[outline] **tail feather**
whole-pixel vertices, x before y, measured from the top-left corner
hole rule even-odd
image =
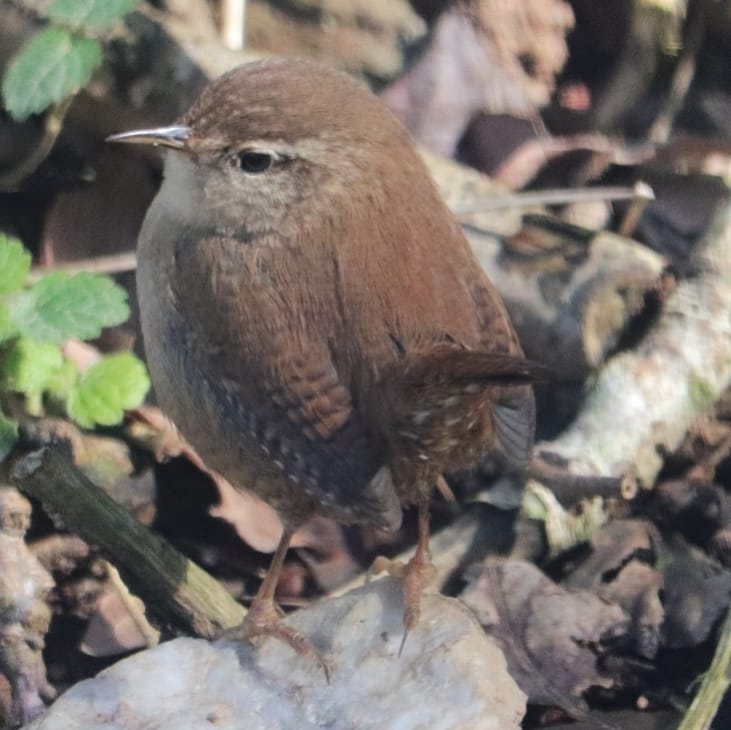
[[[511,464],[522,468],[530,461],[535,425],[535,402],[530,384],[549,375],[546,368],[522,357],[445,347],[438,347],[426,353],[410,355],[399,362],[399,368],[388,380],[386,390],[389,394],[391,413],[397,432],[416,446],[420,444],[428,452],[430,443],[445,443],[460,439],[470,423],[476,423],[484,412],[484,392],[490,388],[492,405],[491,411],[496,443]]]
[[[511,389],[498,400],[492,411],[494,424],[497,440],[503,454],[513,466],[524,469],[530,461],[534,439],[535,425],[535,401],[531,387],[520,387]]]
[[[431,387],[446,387],[463,388],[471,384],[484,386],[495,385],[515,385],[531,383],[549,378],[549,371],[546,367],[521,357],[506,354],[458,349],[450,347],[438,347],[424,354],[410,356],[399,362],[403,372],[399,379],[403,387],[419,390]]]

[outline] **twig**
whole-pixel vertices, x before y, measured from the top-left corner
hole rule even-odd
[[[706,28],[707,0],[698,0],[692,4],[693,11],[687,22],[686,31],[686,36],[683,50],[674,72],[668,97],[655,120],[648,134],[650,141],[656,144],[662,144],[668,141],[674,121],[684,102],[696,71],[698,53]]]
[[[30,283],[35,283],[44,276],[50,273],[62,272],[72,274],[83,272],[102,274],[116,274],[134,271],[137,266],[136,254],[133,250],[116,254],[80,259],[50,266],[34,267],[31,271],[28,278]]]
[[[510,541],[503,538],[496,529],[487,529],[485,514],[490,511],[483,505],[473,504],[451,524],[430,537],[430,553],[432,562],[435,568],[435,574],[432,584],[440,590],[444,589],[445,585],[460,567],[483,558],[486,553],[501,553],[500,543],[505,543],[505,553]],[[328,597],[339,596],[363,585],[372,575],[372,570],[364,574],[360,574],[336,589]],[[413,548],[408,548],[389,562],[396,565],[407,562],[413,554]]]
[[[26,456],[12,467],[11,477],[21,490],[40,501],[49,514],[59,516],[67,527],[88,542],[98,546],[108,558],[127,578],[148,606],[159,617],[197,635],[211,638],[223,629],[237,626],[243,619],[246,610],[232,598],[219,583],[193,562],[181,554],[161,537],[133,518],[128,511],[91,482],[76,466],[57,449],[43,448]]]
[[[650,201],[655,199],[654,193],[650,187],[644,183],[638,182],[634,187],[635,195],[618,228],[618,234],[627,237],[631,237],[634,232],[641,217],[647,205]]]
[[[727,690],[731,684],[731,610],[726,616],[711,664],[704,676],[699,689],[679,726],[676,730],[706,730],[710,727]]]
[[[598,201],[618,201],[627,200],[647,202],[655,198],[654,193],[648,185],[640,183],[632,187],[600,187],[576,189],[566,188],[552,189],[506,194],[498,194],[475,205],[453,208],[453,213],[458,217],[474,215],[496,210],[537,206],[560,205],[575,203]]]
[[[593,110],[594,126],[601,132],[611,131],[621,126],[630,108],[638,102],[654,80],[662,52],[662,45],[668,33],[680,28],[683,21],[687,0],[679,2],[657,2],[653,0],[633,0],[629,5],[629,15],[620,53],[610,77],[604,85],[604,90],[596,100]]]
[[[622,477],[630,473],[642,488],[653,485],[663,464],[663,454],[675,452],[695,418],[706,413],[731,383],[731,288],[728,283],[731,276],[731,201],[725,201],[695,249],[692,262],[696,275],[683,280],[666,300],[662,312],[639,345],[615,356],[602,367],[577,416],[565,431],[552,441],[536,444],[536,454],[552,454],[549,460],[566,465],[567,472],[589,476]]]
[[[245,46],[246,2],[246,0],[222,0],[221,5],[221,34],[224,45],[233,50],[242,50]]]
[[[64,119],[73,98],[70,96],[50,108],[45,117],[42,137],[25,158],[19,161],[14,167],[0,175],[0,191],[11,192],[17,189],[18,185],[35,171],[49,155],[62,128]]]
[[[576,474],[560,467],[552,465],[538,454],[534,456],[529,467],[528,473],[530,477],[550,488],[554,495],[563,506],[572,505],[585,498],[596,496],[607,498],[622,498],[628,500],[632,499],[636,496],[638,489],[636,481],[626,476],[621,477],[586,474]]]

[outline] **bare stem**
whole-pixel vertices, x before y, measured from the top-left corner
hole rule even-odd
[[[51,107],[45,117],[42,137],[25,158],[19,161],[14,167],[0,175],[0,191],[11,191],[16,190],[20,183],[32,174],[40,166],[50,153],[61,131],[64,119],[73,97],[69,97]]]
[[[474,215],[496,210],[537,206],[556,205],[597,201],[621,201],[625,200],[638,201],[648,201],[654,199],[654,194],[651,188],[645,184],[640,184],[633,187],[598,187],[578,189],[563,188],[503,194],[498,194],[477,204],[453,209],[453,213],[459,217]]]
[[[76,260],[50,266],[34,267],[30,273],[28,279],[29,283],[35,283],[44,276],[50,273],[62,272],[72,274],[83,272],[101,274],[116,274],[134,271],[137,265],[136,254],[133,250],[121,253]]]
[[[726,616],[712,662],[704,676],[699,689],[677,730],[708,730],[731,683],[731,610]]]
[[[163,621],[200,636],[211,638],[222,629],[238,626],[243,619],[246,610],[234,600],[219,583],[197,565],[180,553],[161,537],[132,517],[128,511],[95,485],[58,449],[44,448],[30,454],[15,464],[10,475],[20,490],[39,500],[50,515],[58,516],[66,527],[89,543],[97,546],[120,571],[154,614]]]

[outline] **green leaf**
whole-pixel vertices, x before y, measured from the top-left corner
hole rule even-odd
[[[0,358],[0,381],[5,389],[23,393],[27,395],[37,395],[42,393],[53,376],[63,365],[63,357],[58,347],[54,345],[34,342],[24,337],[20,337],[8,347]]]
[[[96,40],[74,35],[68,31],[57,27],[50,27],[33,36],[21,49],[8,65],[2,84],[2,92],[6,108],[14,119],[21,122],[32,114],[37,113],[75,93],[87,84],[94,70],[102,61],[101,45]]]
[[[70,360],[64,359],[62,367],[53,373],[47,382],[46,389],[48,395],[60,402],[65,403],[73,389],[80,376],[76,365]]]
[[[0,462],[2,462],[11,452],[17,440],[17,424],[9,419],[0,410]]]
[[[150,383],[144,364],[131,353],[120,353],[103,358],[84,373],[72,391],[67,403],[68,414],[83,427],[90,428],[97,424],[108,426],[118,424],[122,420],[125,410],[139,406],[142,402],[149,388]]]
[[[22,288],[30,268],[31,262],[31,256],[19,240],[0,234],[0,296],[12,293]]]
[[[0,344],[15,336],[17,332],[16,328],[13,326],[7,306],[0,304]]]
[[[74,275],[56,273],[47,275],[30,289],[19,294],[10,304],[11,322],[23,335],[39,342],[61,343],[70,337],[89,339],[99,336],[102,328],[122,323],[129,317],[126,292],[109,277],[82,272]]]
[[[100,31],[108,28],[120,20],[135,8],[140,0],[55,0],[47,10],[48,17],[57,22],[62,23],[92,31]]]

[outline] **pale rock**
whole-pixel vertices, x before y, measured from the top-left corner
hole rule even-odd
[[[468,609],[458,601],[433,594],[424,595],[420,622],[407,638],[401,658],[398,653],[403,631],[401,583],[388,576],[338,598],[327,600],[290,616],[288,622],[307,633],[331,662],[331,684],[327,683],[322,670],[311,658],[296,656],[288,646],[267,637],[256,648],[245,642],[220,641],[215,643],[189,638],[177,639],[124,660],[67,691],[29,730],[66,730],[71,727],[112,730],[148,728],[182,730],[199,728],[277,730],[297,728],[421,730],[517,730],[525,710],[525,697],[507,672],[504,656],[493,640],[486,636]]]

